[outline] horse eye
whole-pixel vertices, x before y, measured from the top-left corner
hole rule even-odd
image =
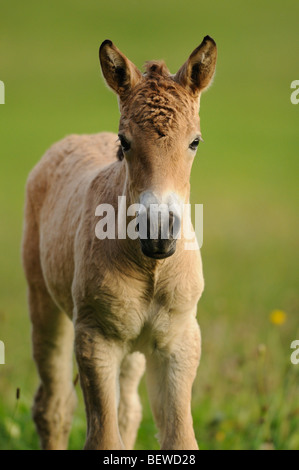
[[[119,139],[121,144],[122,150],[125,152],[129,151],[131,147],[130,142],[128,142],[128,141],[123,135],[119,135]]]
[[[190,149],[195,151],[197,148],[201,139],[202,138],[198,137],[194,139],[189,146]]]

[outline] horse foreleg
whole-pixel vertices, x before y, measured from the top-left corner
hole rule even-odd
[[[120,365],[123,357],[123,353],[120,347],[115,341],[107,339],[96,326],[77,321],[75,328],[75,352],[79,370],[80,382],[83,392],[85,403],[87,419],[87,436],[84,449],[115,450],[120,450],[124,448],[118,426],[118,381]]]
[[[184,326],[181,331],[171,338],[168,343],[161,348],[157,347],[152,353],[147,355],[147,381],[150,399],[153,413],[159,432],[159,441],[163,450],[196,450],[198,447],[194,433],[191,411],[191,396],[192,386],[196,373],[200,357],[200,331],[195,318],[192,318],[188,326]]]

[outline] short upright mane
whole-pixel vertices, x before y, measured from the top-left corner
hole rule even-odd
[[[159,75],[166,78],[169,77],[170,73],[164,61],[160,60],[162,61],[147,61],[144,66],[145,68],[145,73],[147,77],[151,78],[154,76]]]
[[[167,141],[170,142],[171,137],[185,121],[187,128],[193,118],[193,102],[187,91],[174,80],[167,67],[164,61],[146,61],[145,68],[144,79],[139,81],[139,83],[134,87],[129,99],[124,102],[122,108],[126,120],[130,120],[135,123],[143,130],[154,131],[161,138],[167,137]],[[122,159],[122,154],[118,152],[118,159]]]

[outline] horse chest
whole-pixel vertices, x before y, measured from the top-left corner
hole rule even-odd
[[[184,322],[184,316],[195,310],[199,294],[199,279],[196,285],[187,277],[170,276],[165,274],[149,278],[134,279],[130,280],[116,276],[106,281],[96,297],[100,305],[97,311],[102,328],[115,332],[125,342],[133,344],[133,348],[141,350],[151,345],[160,343],[173,328],[179,328],[180,323]]]

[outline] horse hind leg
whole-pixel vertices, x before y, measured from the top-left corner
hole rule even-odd
[[[41,447],[48,450],[55,449],[66,449],[68,445],[68,439],[72,421],[73,413],[77,401],[72,378],[73,326],[71,321],[65,314],[54,307],[46,297],[41,298],[39,294],[30,292],[31,304],[39,306],[30,308],[32,317],[42,309],[45,314],[51,313],[51,321],[45,322],[39,318],[32,321],[33,326],[32,330],[33,354],[37,367],[40,379],[40,383],[35,396],[32,410],[34,419],[39,436]]]
[[[73,384],[72,373],[73,342],[74,332],[73,324],[67,315],[57,307],[47,289],[40,264],[38,230],[27,202],[26,213],[26,220],[23,238],[23,264],[28,284],[28,299],[32,328],[33,357],[36,363],[40,379],[40,383],[34,399],[33,410],[33,416],[39,436],[41,447],[45,449],[66,449],[73,413],[76,402],[76,396]]]
[[[119,383],[120,390],[118,414],[119,430],[126,450],[133,449],[137,434],[138,429],[142,416],[142,409],[138,393],[138,386],[145,369],[145,356],[137,351],[125,357],[122,363],[120,372]]]

